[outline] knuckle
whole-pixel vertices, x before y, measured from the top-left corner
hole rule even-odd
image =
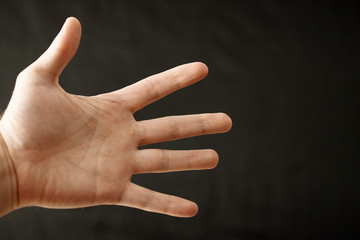
[[[208,117],[205,115],[200,115],[200,119],[199,120],[200,124],[200,128],[201,134],[205,134],[209,132],[210,128],[210,125]]]
[[[171,140],[172,139],[176,139],[178,138],[180,134],[180,130],[179,123],[176,119],[177,118],[172,118],[168,119],[168,128]]]
[[[168,152],[164,150],[160,150],[159,155],[160,153],[159,160],[160,158],[158,169],[161,170],[165,170],[169,168],[169,163],[170,165],[169,158],[167,153]]]
[[[154,82],[155,81],[148,80],[150,81],[146,81],[144,86],[145,88],[145,90],[148,94],[150,96],[155,99],[156,99],[160,98],[161,94],[160,95],[160,91],[158,87]]]
[[[139,146],[144,145],[145,143],[145,139],[147,138],[147,134],[146,129],[141,123],[137,122],[135,123],[133,130],[133,134],[137,140]]]

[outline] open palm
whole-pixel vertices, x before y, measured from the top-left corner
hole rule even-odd
[[[69,18],[47,51],[35,62],[19,74],[11,101],[1,121],[0,130],[7,147],[16,178],[17,207],[30,206],[41,206],[55,208],[70,208],[106,204],[114,204],[128,206],[175,216],[187,217],[195,215],[197,211],[196,204],[185,199],[156,192],[146,189],[131,182],[132,175],[138,173],[179,171],[212,168],[216,166],[218,159],[216,152],[212,150],[198,150],[178,151],[154,149],[137,149],[142,145],[194,136],[228,131],[231,126],[231,120],[226,114],[220,113],[168,117],[143,121],[135,121],[133,114],[138,110],[170,93],[202,79],[207,73],[207,67],[201,63],[186,64],[147,78],[125,88],[113,92],[90,97],[74,95],[65,92],[58,84],[58,77],[76,52],[81,37],[81,25],[75,18]]]

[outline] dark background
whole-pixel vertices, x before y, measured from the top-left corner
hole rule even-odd
[[[76,1],[72,0],[40,1],[0,1],[0,107],[2,111],[6,108],[18,73],[38,57],[48,46],[68,16],[76,16],[83,24],[83,37],[78,53],[61,77],[61,84],[68,92],[85,95],[91,95],[114,90],[135,82],[147,76],[187,62],[202,61],[209,65],[210,73],[204,81],[174,94],[142,110],[135,115],[138,120],[168,115],[224,111],[233,118],[233,129],[228,134],[195,138],[157,145],[162,148],[179,149],[215,148],[219,153],[221,158],[218,168],[208,171],[134,176],[134,182],[159,191],[179,195],[196,201],[200,208],[198,215],[190,219],[180,219],[123,207],[105,206],[73,210],[53,210],[38,208],[29,208],[18,210],[0,219],[0,239],[249,239],[359,239],[360,196],[359,185],[360,153],[359,111],[359,62],[360,21],[359,6],[347,1],[146,1]]]

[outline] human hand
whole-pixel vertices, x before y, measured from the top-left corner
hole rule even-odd
[[[75,54],[80,40],[81,32],[80,23],[74,18],[69,18],[49,48],[41,57],[19,74],[12,98],[0,123],[0,133],[2,149],[7,152],[2,159],[9,168],[13,184],[8,184],[12,194],[12,206],[7,211],[26,206],[39,206],[53,208],[72,208],[108,204],[128,206],[179,217],[189,217],[197,214],[197,205],[191,201],[146,189],[131,182],[132,175],[140,173],[206,169],[216,167],[218,160],[218,154],[212,150],[199,150],[177,151],[154,149],[139,150],[138,146],[206,134],[225,132],[231,128],[231,119],[224,113],[177,116],[141,121],[134,120],[133,114],[147,105],[179,89],[201,80],[207,73],[207,67],[201,63],[186,64],[147,78],[132,85],[116,91],[91,97],[80,96],[67,93],[58,84],[59,75]]]

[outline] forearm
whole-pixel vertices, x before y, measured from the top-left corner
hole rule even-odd
[[[17,207],[18,200],[17,193],[17,188],[16,175],[8,150],[7,146],[0,132],[0,217],[1,217],[13,210]]]

